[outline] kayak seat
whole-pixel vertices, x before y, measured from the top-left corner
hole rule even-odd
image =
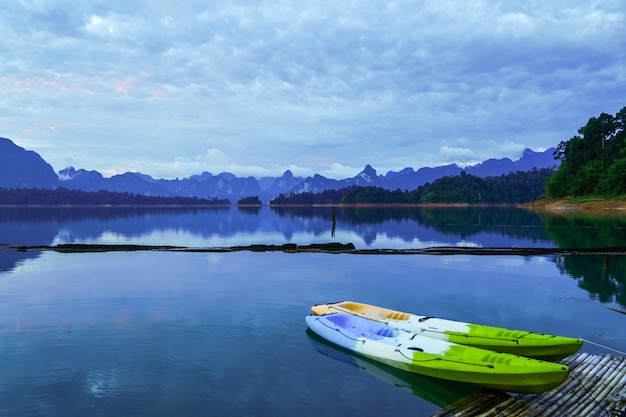
[[[388,316],[389,319],[394,320],[403,321],[408,320],[410,315],[406,313],[398,312],[394,312],[389,315]]]
[[[381,328],[381,329],[375,332],[375,334],[380,336],[394,338],[392,337],[396,337],[397,332],[398,331],[392,328],[384,327],[386,328]]]

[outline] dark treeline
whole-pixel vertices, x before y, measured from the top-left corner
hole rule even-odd
[[[544,169],[535,169],[530,171],[513,173],[496,177],[482,178],[462,173],[458,176],[444,177],[435,181],[431,184],[425,184],[413,192],[413,198],[422,203],[467,203],[471,204],[482,203],[524,203],[536,200],[544,194],[544,183],[555,172],[551,169]]]
[[[588,195],[594,194],[613,197],[626,193],[626,106],[614,116],[604,113],[597,117],[590,118],[586,125],[580,128],[577,135],[566,141],[559,143],[554,157],[561,160],[560,167],[546,185],[546,196],[553,198]]]
[[[555,172],[550,169],[535,169],[530,171],[513,173],[496,177],[481,178],[463,172],[457,176],[449,176],[438,179],[431,184],[427,183],[412,191],[388,190],[378,187],[365,187],[355,186],[334,190],[330,190],[319,193],[305,193],[286,195],[282,194],[269,202],[271,204],[404,204],[450,203],[485,204],[507,203],[512,204],[531,202],[543,195],[545,182]]]
[[[351,190],[358,189],[363,187],[352,186],[335,190],[326,190],[319,193],[308,192],[298,193],[292,193],[289,195],[281,194],[270,201],[270,204],[295,204],[302,205],[325,204],[339,204],[342,200]]]
[[[251,196],[249,197],[245,197],[239,200],[238,200],[237,204],[240,205],[258,205],[258,206],[262,205],[262,203],[258,196]]]
[[[45,189],[33,188],[29,189],[21,188],[14,189],[0,188],[0,205],[139,205],[178,205],[182,206],[203,205],[230,205],[230,201],[226,199],[201,199],[194,197],[172,197],[148,196],[125,193],[119,193],[107,191],[88,192],[63,188],[51,189]]]

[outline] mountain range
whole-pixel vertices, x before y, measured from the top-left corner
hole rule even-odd
[[[231,173],[221,173],[216,175],[206,172],[183,179],[156,179],[143,173],[130,172],[106,178],[97,171],[68,167],[56,173],[52,167],[38,153],[19,147],[8,138],[0,138],[0,188],[56,188],[61,187],[86,191],[95,191],[102,190],[152,196],[173,196],[226,199],[234,203],[243,197],[258,196],[261,201],[265,203],[280,194],[315,192],[352,186],[375,186],[391,190],[412,190],[424,184],[445,176],[459,175],[463,171],[469,174],[481,177],[498,176],[519,171],[528,171],[534,168],[557,168],[559,161],[553,158],[554,147],[540,153],[527,148],[519,160],[514,161],[508,158],[490,159],[469,167],[462,168],[455,164],[436,167],[424,167],[417,170],[407,167],[398,172],[390,171],[384,175],[378,175],[375,169],[369,164],[355,177],[338,180],[327,178],[318,174],[306,178],[294,176],[290,170],[285,171],[281,177],[265,177],[258,179],[251,177],[238,177]]]

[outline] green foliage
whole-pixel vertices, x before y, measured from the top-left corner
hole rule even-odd
[[[546,196],[553,198],[570,197],[598,193],[610,196],[621,194],[626,191],[626,134],[625,130],[626,114],[626,106],[614,116],[604,113],[598,117],[589,119],[588,123],[579,129],[579,135],[573,136],[570,140],[559,144],[555,153],[555,157],[563,161],[557,172],[546,184]]]
[[[563,167],[569,162],[563,161],[560,167],[552,176],[548,178],[545,184],[545,195],[553,197],[558,196],[563,196],[567,195],[567,170]]]
[[[226,199],[199,199],[195,197],[171,197],[149,196],[106,191],[88,192],[63,188],[51,189],[42,189],[34,188],[28,189],[20,188],[14,189],[0,188],[0,205],[124,205],[142,205],[146,206],[153,205],[179,205],[183,206],[200,205],[230,205],[230,201]]]
[[[609,168],[607,174],[602,183],[602,188],[612,195],[618,195],[626,193],[626,152],[622,152],[624,156],[616,160]]]

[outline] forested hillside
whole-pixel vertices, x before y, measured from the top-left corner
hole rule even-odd
[[[319,193],[305,193],[286,195],[282,194],[270,202],[271,204],[398,204],[457,203],[477,204],[514,203],[524,203],[532,201],[543,195],[545,181],[555,172],[551,169],[535,169],[530,171],[513,173],[496,177],[482,178],[461,172],[461,175],[444,177],[419,187],[413,191],[389,190],[378,187],[360,187],[356,186]]]
[[[626,133],[624,129],[626,120],[626,106],[614,116],[604,113],[597,117],[590,118],[586,125],[580,128],[577,135],[568,140],[560,143],[555,152],[555,157],[561,160],[560,167],[546,183],[546,196],[552,198],[573,197],[592,194],[613,197],[626,193]]]

